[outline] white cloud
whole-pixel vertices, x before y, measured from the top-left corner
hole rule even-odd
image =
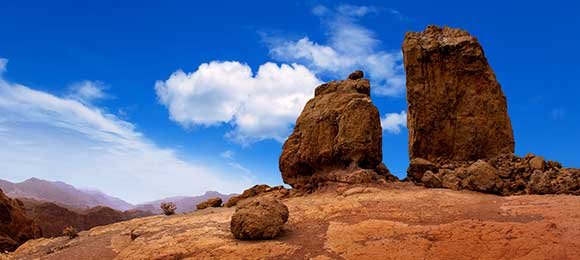
[[[287,64],[277,65],[273,63],[266,63],[260,66],[255,76],[249,66],[236,61],[229,61],[225,62],[213,61],[213,62],[201,64],[195,72],[187,73],[180,70],[175,72],[165,81],[157,81],[155,88],[160,102],[168,108],[171,119],[186,127],[200,126],[212,126],[224,124],[229,124],[234,128],[226,135],[238,143],[246,144],[266,139],[274,139],[282,142],[289,133],[291,124],[293,124],[306,103],[313,95],[314,88],[322,82],[306,67],[296,64]]]
[[[89,104],[96,100],[101,99],[108,97],[108,95],[104,91],[106,86],[102,82],[98,81],[90,81],[86,80],[84,81],[75,83],[70,86],[69,91],[67,98],[76,100],[85,104]]]
[[[6,67],[8,60],[3,58],[0,58],[0,74],[6,70]]]
[[[190,194],[200,194],[208,190],[218,190],[222,192],[239,192],[252,184],[252,176],[245,176],[246,172],[241,169],[237,172],[227,173],[219,169],[181,159],[175,150],[160,148],[141,133],[129,122],[120,119],[97,108],[72,99],[59,97],[21,85],[9,82],[0,77],[0,163],[0,170],[3,179],[22,180],[31,176],[68,182],[74,185],[85,186],[89,184],[100,189],[109,194],[135,202],[157,199],[163,197]]]
[[[405,80],[402,62],[402,54],[398,51],[385,51],[379,49],[380,42],[373,32],[358,24],[357,19],[370,13],[377,13],[377,8],[362,6],[342,5],[333,10],[323,6],[317,6],[312,10],[315,15],[319,16],[327,31],[328,38],[326,44],[316,43],[307,37],[294,41],[271,37],[264,37],[269,46],[271,57],[286,62],[295,62],[302,63],[318,74],[327,74],[333,77],[344,78],[351,72],[358,69],[363,69],[373,84],[373,90],[376,94],[390,96],[400,96],[404,91],[404,84]]]
[[[220,155],[220,157],[231,160],[233,160],[234,152],[230,150],[227,150],[223,152]]]
[[[387,131],[387,132],[395,134],[399,134],[402,128],[405,128],[407,125],[407,115],[406,111],[402,111],[399,113],[388,113],[384,115],[385,116],[381,118],[381,124],[383,131]]]

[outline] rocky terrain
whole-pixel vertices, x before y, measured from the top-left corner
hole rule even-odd
[[[573,259],[580,254],[580,242],[577,238],[580,234],[580,197],[575,196],[549,195],[499,196],[473,192],[419,187],[407,182],[371,187],[367,185],[331,192],[317,192],[306,196],[283,199],[289,210],[289,218],[282,235],[274,240],[244,241],[235,239],[230,230],[230,220],[235,208],[215,208],[171,216],[155,216],[137,219],[94,228],[89,231],[80,232],[80,237],[70,240],[65,237],[31,240],[19,248],[12,256],[16,259],[258,259]]]
[[[134,210],[120,211],[107,207],[99,206],[89,209],[77,209],[64,207],[54,203],[38,201],[27,199],[23,199],[24,208],[26,209],[26,215],[30,218],[41,228],[43,237],[54,237],[61,236],[64,228],[71,226],[80,231],[89,229],[96,226],[105,225],[135,218],[149,216],[154,214],[148,211]]]
[[[423,32],[406,34],[403,46],[407,83],[409,146],[410,163],[406,180],[400,183],[382,162],[382,140],[379,113],[370,98],[370,83],[361,71],[355,71],[344,80],[332,81],[316,88],[314,98],[307,103],[297,121],[293,132],[284,144],[279,163],[283,181],[293,187],[257,185],[229,199],[207,197],[196,212],[166,216],[151,216],[93,228],[75,236],[30,240],[5,257],[16,259],[323,259],[577,259],[580,254],[580,196],[580,174],[580,170],[565,168],[559,163],[531,154],[521,158],[513,154],[515,144],[506,99],[477,39],[463,30],[430,26]]]
[[[208,191],[202,195],[198,196],[186,196],[172,197],[154,201],[136,205],[134,209],[143,211],[147,211],[152,212],[156,214],[162,214],[162,211],[159,206],[163,202],[171,202],[175,204],[177,208],[176,211],[178,213],[183,213],[190,212],[196,210],[196,205],[201,203],[211,198],[219,198],[223,200],[221,201],[226,201],[237,194],[222,194],[218,192],[212,191]]]
[[[27,217],[26,214],[23,203],[16,199],[12,199],[5,195],[1,189],[0,192],[0,252],[7,251],[11,251],[17,248],[21,244],[30,239],[40,237],[42,233],[39,227],[35,224],[33,220]]]

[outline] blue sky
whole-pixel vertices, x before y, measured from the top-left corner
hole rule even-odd
[[[313,88],[320,82],[345,77],[352,70],[360,68],[366,71],[373,87],[372,97],[384,120],[383,145],[384,163],[400,177],[404,177],[407,164],[407,132],[403,125],[406,106],[400,48],[405,31],[422,31],[428,24],[447,25],[466,29],[479,39],[506,95],[516,139],[516,154],[531,152],[560,161],[566,166],[579,167],[580,124],[578,76],[580,72],[580,5],[572,1],[553,1],[549,4],[507,1],[489,1],[474,3],[467,1],[426,2],[414,1],[359,1],[355,3],[328,1],[205,1],[93,1],[89,3],[74,1],[6,1],[0,4],[0,140],[0,178],[17,181],[33,177],[64,181],[79,187],[96,188],[132,202],[140,202],[168,196],[201,194],[206,190],[237,192],[256,183],[282,184],[277,165],[281,144],[305,101],[312,95]]]

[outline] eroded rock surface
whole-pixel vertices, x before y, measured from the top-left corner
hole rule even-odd
[[[6,251],[13,251],[21,244],[30,239],[36,238],[42,235],[40,228],[35,224],[33,220],[27,217],[26,214],[23,203],[16,199],[12,199],[5,195],[1,189],[0,191],[0,253]]]
[[[482,159],[475,161],[440,161],[436,163],[430,162],[423,159],[412,160],[408,172],[408,178],[416,183],[433,188],[465,189],[502,195],[541,194],[567,194],[580,195],[580,169],[564,168],[560,163],[553,161],[545,161],[543,157],[529,154],[524,157],[519,157],[512,154],[503,154],[491,159]]]
[[[507,101],[477,39],[464,30],[445,27],[428,26],[424,32],[410,32],[406,34],[402,49],[404,54],[404,63],[406,75],[408,111],[409,148],[410,158],[422,158],[433,162],[441,158],[461,161],[468,160],[489,159],[501,154],[514,152],[514,140],[512,128],[507,109]]]
[[[277,237],[282,231],[284,225],[287,221],[289,216],[288,209],[284,204],[277,199],[274,198],[262,197],[253,200],[237,208],[231,219],[230,228],[233,235],[238,239],[252,240],[261,239],[271,239]]]
[[[381,169],[377,170],[382,160],[382,132],[379,113],[370,98],[370,85],[369,80],[364,78],[362,71],[356,71],[345,80],[328,82],[316,88],[315,97],[307,103],[297,121],[293,132],[284,144],[282,154],[279,161],[279,166],[284,182],[297,189],[309,190],[332,183],[344,183],[348,184],[376,182],[381,179],[385,181],[385,176],[378,173],[391,175],[383,164]]]
[[[204,209],[210,207],[221,207],[222,205],[222,199],[218,197],[214,198],[211,198],[203,202],[196,205],[196,208],[199,210]]]
[[[155,216],[137,219],[94,228],[89,231],[80,232],[78,238],[71,240],[65,237],[31,240],[23,245],[12,255],[13,259],[73,260],[142,259],[575,259],[580,253],[580,219],[579,214],[580,196],[532,196],[528,195],[503,197],[475,192],[440,189],[428,189],[408,183],[389,183],[386,188],[351,188],[343,192],[341,197],[334,193],[315,193],[281,200],[289,209],[289,218],[285,226],[285,232],[273,240],[242,241],[235,239],[230,230],[230,220],[235,210],[231,208],[216,208],[171,216]]]
[[[237,205],[242,204],[249,199],[259,197],[271,197],[281,199],[279,198],[284,198],[290,195],[290,191],[282,186],[271,187],[265,184],[259,184],[245,190],[242,194],[231,197],[224,205],[226,207],[232,207]]]
[[[407,86],[409,145],[410,164],[407,173],[407,179],[428,187],[472,190],[503,195],[520,194],[579,194],[579,169],[563,169],[561,164],[556,162],[545,162],[543,157],[531,155],[523,158],[514,155],[514,138],[510,120],[507,111],[507,101],[477,39],[464,30],[445,27],[428,26],[423,32],[406,33],[403,45],[404,60],[407,79]]]

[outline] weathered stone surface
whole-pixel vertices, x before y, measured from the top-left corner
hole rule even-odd
[[[415,183],[428,187],[437,187],[440,179],[441,187],[459,190],[465,189],[501,195],[546,194],[567,194],[580,195],[580,169],[562,168],[560,163],[553,161],[542,165],[543,157],[531,155],[522,158],[511,154],[503,154],[491,159],[482,159],[475,162],[471,161],[461,161],[434,163],[421,159],[416,161],[410,165],[408,178]]]
[[[316,88],[315,97],[308,102],[296,122],[294,130],[285,143],[279,162],[279,166],[284,182],[297,189],[313,189],[331,183],[351,183],[371,182],[384,178],[377,174],[376,170],[382,160],[382,132],[379,113],[370,98],[370,84],[368,80],[363,78],[362,72],[358,71],[350,75],[348,80],[328,82]],[[380,169],[381,173],[385,173],[384,169]]]
[[[238,239],[246,239],[250,240],[263,239],[271,239],[277,237],[282,231],[283,226],[287,222],[289,214],[288,209],[282,202],[274,198],[257,198],[244,205],[237,208],[231,219],[230,228],[233,235]]]
[[[543,157],[529,154],[522,158],[514,155],[514,138],[510,120],[507,111],[507,101],[477,39],[465,31],[446,27],[429,26],[422,32],[407,33],[402,47],[407,78],[407,86],[409,145],[410,164],[407,173],[407,180],[429,187],[439,187],[439,180],[442,187],[454,189],[466,189],[489,193],[506,195],[519,194],[580,194],[580,176],[577,169],[564,169],[560,163],[553,161],[546,162]]]
[[[407,171],[407,178],[413,181],[419,181],[422,179],[423,175],[426,171],[437,172],[438,170],[437,166],[432,162],[429,161],[422,158],[413,158],[410,162],[409,167]]]
[[[250,188],[245,190],[242,194],[231,197],[224,205],[226,207],[232,207],[242,203],[247,199],[262,196],[277,198],[281,198],[288,197],[289,193],[288,189],[284,188],[283,186],[279,186],[271,187],[265,184],[259,184],[261,185],[256,185]]]
[[[580,221],[578,210],[580,206],[580,196],[521,196],[501,197],[471,192],[422,188],[409,183],[388,183],[386,188],[369,189],[343,196],[331,193],[316,193],[282,200],[289,210],[289,219],[285,226],[286,234],[274,240],[240,241],[234,238],[228,229],[234,208],[217,208],[210,211],[196,211],[167,217],[159,216],[146,217],[94,228],[89,231],[79,233],[79,238],[72,240],[64,237],[31,240],[18,248],[12,257],[19,260],[101,260],[116,259],[131,260],[154,259],[466,259],[573,259],[580,254]]]
[[[553,193],[552,188],[552,186],[549,174],[540,170],[535,170],[533,174],[530,176],[529,187],[530,193],[537,194],[548,194]]]
[[[545,162],[543,157],[539,156],[535,156],[529,160],[529,164],[532,169],[537,170],[543,171],[545,168]]]
[[[440,178],[432,172],[430,171],[426,171],[423,175],[421,179],[422,183],[427,187],[433,188],[437,188],[442,187],[442,182]]]
[[[214,198],[211,198],[203,202],[196,205],[196,208],[199,210],[204,209],[210,207],[221,207],[222,205],[222,199],[218,197]]]
[[[488,163],[482,160],[478,160],[478,161],[468,167],[466,170],[468,174],[466,178],[461,182],[462,187],[466,189],[477,191],[492,193],[496,193],[501,190],[502,184],[502,180],[498,176],[497,169],[496,169]]]
[[[42,235],[40,228],[30,219],[27,216],[22,202],[16,199],[12,199],[8,197],[0,189],[0,253],[6,251],[13,251],[21,244],[30,239],[36,238]]]
[[[464,30],[445,27],[428,26],[424,32],[410,32],[406,34],[402,49],[403,50],[406,75],[408,110],[409,150],[410,158],[422,158],[432,161],[444,159],[464,161],[491,158],[503,153],[514,153],[514,139],[510,120],[508,116],[506,99],[477,39]]]

